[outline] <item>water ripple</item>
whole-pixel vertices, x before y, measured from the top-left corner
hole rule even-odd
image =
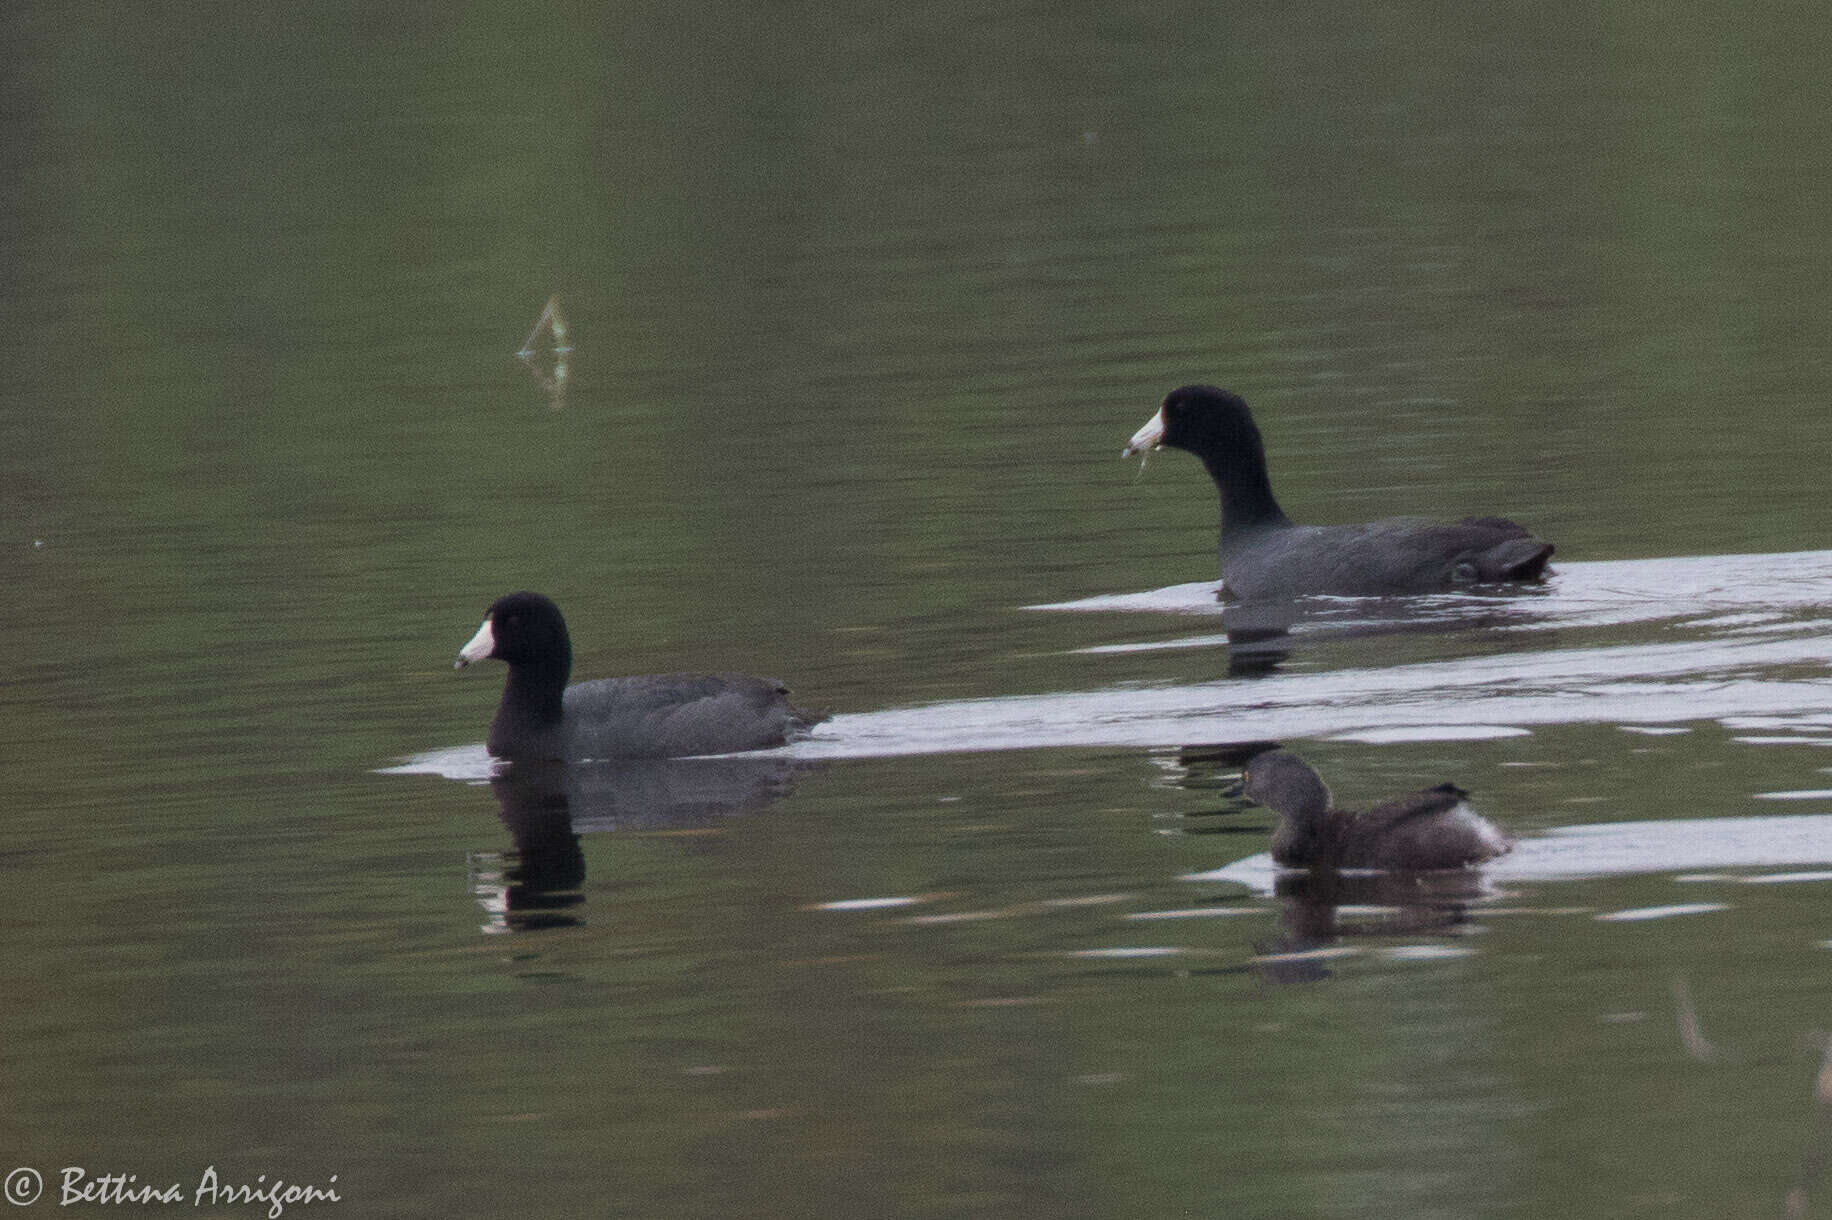
[[[1073,746],[1147,747],[1332,736],[1370,742],[1514,735],[1544,724],[1615,722],[1647,734],[1687,722],[1713,719],[1787,728],[1832,716],[1832,622],[1822,612],[1832,604],[1832,551],[1811,552],[1566,564],[1541,594],[1502,600],[1457,596],[1358,605],[1344,598],[1325,612],[1332,629],[1443,617],[1452,624],[1476,606],[1483,612],[1477,632],[1559,628],[1556,647],[1409,664],[1281,673],[1273,682],[1225,678],[1189,684],[1120,683],[1087,691],[957,701],[835,717],[787,752],[812,759]],[[1051,608],[1215,613],[1212,583],[1062,604]],[[1657,619],[1673,620],[1659,642],[1589,643],[1577,632]]]

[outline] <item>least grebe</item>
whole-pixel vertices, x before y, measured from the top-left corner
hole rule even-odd
[[[1449,783],[1402,796],[1362,812],[1333,809],[1331,793],[1317,772],[1297,755],[1281,748],[1250,759],[1243,773],[1243,794],[1280,815],[1270,849],[1275,862],[1286,867],[1427,870],[1470,867],[1508,851],[1512,844],[1508,836],[1465,804],[1466,791]]]

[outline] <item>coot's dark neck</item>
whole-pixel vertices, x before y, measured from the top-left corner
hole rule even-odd
[[[557,758],[562,756],[563,694],[570,671],[570,659],[569,655],[560,658],[511,663],[507,682],[492,725],[488,746],[490,753],[502,758]]]
[[[1197,454],[1219,489],[1222,514],[1222,541],[1224,546],[1233,538],[1270,528],[1289,526],[1293,523],[1280,507],[1272,490],[1261,443],[1255,434],[1244,443]]]

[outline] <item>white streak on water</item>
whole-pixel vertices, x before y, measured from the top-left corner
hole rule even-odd
[[[784,753],[797,758],[841,758],[1079,746],[1144,747],[1213,744],[1259,739],[1296,739],[1400,729],[1455,725],[1461,719],[1497,728],[1587,722],[1689,722],[1732,714],[1832,711],[1832,678],[1780,681],[1732,675],[1681,677],[1687,669],[1832,662],[1832,642],[1803,641],[1798,649],[1764,658],[1724,655],[1722,650],[1663,651],[1662,646],[1537,654],[1372,670],[1282,676],[1277,683],[1213,682],[1187,686],[1135,687],[1002,699],[970,700],[834,717]],[[1665,681],[1604,678],[1611,667],[1645,676],[1678,671]],[[1562,685],[1536,668],[1583,669]]]
[[[381,774],[428,774],[462,782],[485,783],[496,773],[497,762],[488,752],[482,742],[471,745],[437,749],[414,755],[393,766],[379,769]]]
[[[1448,594],[1405,599],[1408,616],[1435,611],[1450,615],[1476,607],[1504,610],[1525,620],[1515,626],[1595,627],[1684,617],[1722,628],[1772,629],[1779,614],[1827,604],[1832,581],[1832,549],[1789,553],[1678,557],[1602,562],[1554,562],[1555,574],[1547,584],[1515,597]],[[1216,580],[1175,585],[1142,593],[1106,595],[1027,607],[1039,611],[1127,612],[1220,614]],[[1349,609],[1360,603],[1378,612],[1379,599],[1315,599]]]
[[[1727,905],[1720,903],[1692,903],[1629,909],[1595,915],[1593,919],[1606,922],[1635,922],[1714,912],[1727,909]]]
[[[803,741],[773,753],[808,759],[857,758],[1057,747],[1167,747],[1332,737],[1373,743],[1523,734],[1543,725],[1610,722],[1650,736],[1715,719],[1738,729],[1762,729],[1747,744],[1832,745],[1832,551],[1561,564],[1553,581],[1537,592],[1504,598],[1450,595],[1389,601],[1326,598],[1331,613],[1356,614],[1355,623],[1415,624],[1436,617],[1465,634],[1517,632],[1521,645],[1541,640],[1555,646],[1423,663],[1304,670],[1293,667],[1261,679],[1234,678],[1183,684],[1114,683],[1088,690],[964,700],[834,716]],[[1213,581],[1085,600],[1047,608],[1217,615]],[[479,745],[416,756],[391,771],[487,780],[491,764]],[[1663,620],[1656,642],[1596,642],[1579,629]],[[1096,645],[1110,652],[1134,645]]]
[[[1557,647],[1408,665],[1283,672],[1263,680],[1217,680],[1185,685],[1125,685],[1036,696],[971,700],[835,717],[788,753],[799,757],[831,758],[1068,746],[1151,747],[1336,736],[1373,742],[1453,736],[1458,730],[1518,734],[1538,725],[1616,722],[1649,734],[1712,718],[1750,727],[1792,728],[1807,716],[1822,736],[1773,739],[1832,746],[1832,619],[1832,551],[1563,564],[1542,592],[1503,598],[1448,595],[1399,601],[1323,599],[1330,611],[1366,614],[1350,625],[1469,621],[1474,608],[1485,633],[1558,628]],[[1212,581],[1134,594],[1114,595],[1032,609],[1123,610],[1217,615]],[[1671,619],[1659,642],[1571,646],[1579,629]],[[1211,634],[1171,644],[1214,645]],[[1153,645],[1099,645],[1110,653]]]
[[[1530,730],[1507,726],[1472,724],[1468,725],[1426,725],[1364,730],[1333,735],[1329,740],[1356,742],[1367,744],[1389,744],[1405,742],[1425,742],[1490,740],[1530,735]]]

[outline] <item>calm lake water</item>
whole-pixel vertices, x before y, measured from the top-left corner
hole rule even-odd
[[[1832,1137],[1832,687],[1832,362],[1832,183],[1821,15],[1728,5],[1379,6],[1318,14],[1243,6],[312,5],[82,7],[26,1],[0,14],[0,573],[9,601],[0,711],[9,982],[0,1001],[0,1170],[35,1169],[46,1193],[21,1214],[162,1214],[170,1204],[58,1203],[67,1167],[183,1190],[186,1211],[264,1216],[264,1203],[191,1207],[199,1179],[335,1190],[288,1216],[1764,1216],[1825,1214]],[[1188,455],[1117,456],[1169,388],[1222,382],[1258,408],[1285,507],[1303,521],[1506,512],[1558,543],[1557,576],[1533,595],[1325,606],[1272,655],[1231,656],[1214,596],[1215,496]],[[481,745],[502,672],[450,665],[496,595],[542,589],[568,611],[580,677],[706,667],[779,675],[833,720],[773,757],[491,780]],[[1241,743],[1270,739],[1304,753],[1350,805],[1450,779],[1523,843],[1458,893],[1292,887],[1264,865],[1270,819],[1223,796]],[[515,354],[555,295],[566,330]]]

